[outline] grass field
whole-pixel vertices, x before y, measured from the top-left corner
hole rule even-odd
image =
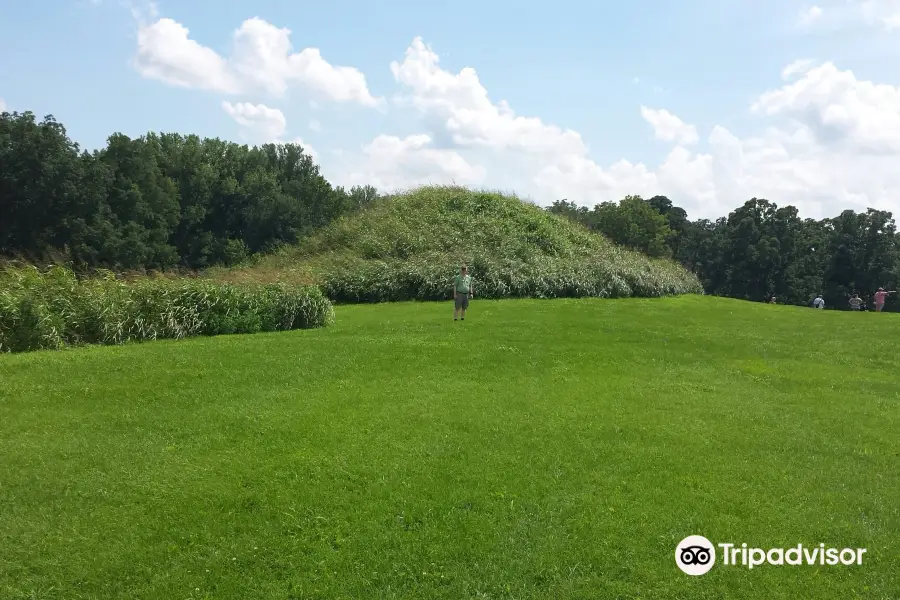
[[[900,319],[892,315],[839,313],[691,296],[665,299],[475,301],[466,322],[452,323],[450,303],[339,306],[334,328],[0,356],[0,598],[11,600],[121,598],[162,599],[527,599],[900,598],[900,357],[896,354]],[[765,548],[819,545],[868,548],[863,566],[734,568],[718,565],[702,577],[689,577],[675,567],[674,546],[688,534]]]

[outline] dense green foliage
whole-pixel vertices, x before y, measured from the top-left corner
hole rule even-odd
[[[318,288],[275,284],[235,286],[196,279],[143,278],[133,282],[120,281],[111,272],[102,277],[79,279],[68,269],[57,267],[43,272],[33,267],[21,268],[9,267],[0,272],[0,352],[45,349],[84,344],[120,344],[126,342],[205,335],[285,330],[325,326],[333,321],[333,308]]]
[[[858,213],[848,210],[833,218],[818,220],[800,218],[793,206],[780,207],[764,199],[752,199],[725,217],[712,222],[707,220],[689,221],[686,212],[665,197],[657,196],[647,200],[629,196],[619,204],[603,203],[590,210],[567,201],[557,201],[548,210],[568,217],[606,235],[617,242],[657,256],[671,256],[699,276],[707,293],[758,301],[775,296],[780,303],[804,305],[820,292],[829,308],[847,309],[850,294],[857,293],[867,300],[879,286],[893,291],[900,286],[900,236],[891,212],[874,210]],[[900,299],[892,294],[885,310],[900,310]],[[656,211],[656,219],[647,216],[648,211]]]
[[[452,302],[338,306],[335,326],[314,330],[0,356],[0,598],[7,600],[139,599],[144,600],[550,600],[895,599],[899,588],[900,416],[896,403],[900,317],[807,310],[699,296],[658,299],[475,301],[465,322],[452,323]],[[830,545],[868,548],[862,566],[725,567],[721,553],[709,574],[692,578],[676,568],[675,544],[690,534],[761,548]]]
[[[698,279],[673,261],[649,258],[644,254],[618,247],[601,236],[513,197],[452,187],[427,187],[374,202],[366,210],[341,217],[295,246],[260,260],[243,271],[245,276],[291,280],[299,275],[320,282],[328,297],[337,302],[363,302],[447,299],[451,294],[451,280],[463,262],[469,265],[476,282],[476,296],[484,298],[529,297],[539,298],[593,296],[603,297],[652,296],[702,292]],[[233,271],[215,276],[241,277]]]
[[[39,262],[58,255],[78,269],[97,267],[124,269],[202,268],[213,264],[233,264],[254,253],[289,244],[346,211],[365,205],[376,197],[374,188],[333,189],[301,147],[290,144],[250,148],[221,140],[171,134],[149,134],[135,140],[121,134],[111,135],[105,148],[92,153],[82,152],[68,137],[63,126],[49,116],[39,123],[31,113],[2,113],[0,123],[0,255],[24,257]]]
[[[400,208],[371,232],[365,220],[332,229],[362,235],[364,242],[344,239],[330,245],[309,236],[338,217],[370,205],[379,196],[372,186],[345,189],[328,184],[304,149],[292,144],[249,147],[214,139],[151,133],[134,140],[117,132],[100,151],[83,153],[51,116],[38,123],[32,113],[2,113],[0,121],[0,257],[21,257],[35,262],[68,263],[79,272],[101,267],[117,270],[201,269],[239,264],[280,247],[302,242],[300,255],[307,267],[303,281],[316,282],[326,270],[328,292],[341,300],[441,297],[447,278],[461,260],[473,261],[484,293],[491,296],[615,295],[654,295],[682,289],[681,274],[660,262],[640,264],[628,254],[579,239],[572,244],[595,244],[589,252],[569,252],[535,216],[511,217],[510,227],[486,226],[483,220],[503,217],[502,209],[493,216],[460,209],[456,213],[427,209],[425,215],[445,222],[431,223],[414,215],[400,215],[404,206],[412,206],[407,195],[398,199]],[[801,219],[795,208],[754,198],[721,219],[693,221],[666,197],[629,196],[617,203],[605,201],[591,209],[562,199],[548,210],[566,215],[617,243],[656,258],[672,258],[697,275],[707,293],[759,301],[775,296],[782,303],[805,304],[821,292],[829,308],[846,308],[849,295],[857,291],[867,300],[878,287],[900,288],[900,238],[891,213],[883,211],[847,212],[826,220]],[[454,227],[466,219],[477,219],[486,235],[512,236],[508,242],[487,242],[469,229]],[[308,260],[319,248],[336,253],[332,260]],[[886,310],[900,310],[900,297],[890,296]],[[663,279],[648,284],[647,268]],[[287,264],[296,276],[304,266]],[[608,258],[595,261],[597,251]]]

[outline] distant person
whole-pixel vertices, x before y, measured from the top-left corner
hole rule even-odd
[[[890,294],[896,293],[896,291],[885,291],[883,287],[879,287],[877,292],[874,295],[874,301],[876,312],[882,312],[887,296]]]
[[[463,265],[460,269],[460,273],[454,278],[454,299],[455,303],[454,314],[454,322],[459,317],[460,320],[464,320],[466,311],[468,308],[470,298],[474,296],[474,289],[471,276],[469,275],[467,266]]]
[[[813,301],[813,307],[819,309],[824,309],[825,305],[824,299],[823,299],[821,294],[818,294]]]
[[[863,302],[861,298],[860,298],[858,294],[853,294],[849,301],[850,309],[854,311],[858,311],[862,309],[861,308]]]
[[[770,300],[771,305],[772,304],[776,304],[777,303],[776,300],[777,300],[775,296],[772,296]]]

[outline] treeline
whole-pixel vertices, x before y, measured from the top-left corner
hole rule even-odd
[[[778,303],[807,305],[817,293],[822,293],[827,307],[845,309],[852,294],[857,293],[867,302],[879,287],[894,291],[900,284],[900,236],[891,212],[870,209],[863,214],[848,210],[835,217],[818,220],[801,218],[794,206],[779,207],[768,200],[753,198],[727,216],[714,220],[689,220],[686,212],[663,195],[644,200],[638,196],[629,196],[618,203],[604,202],[590,209],[565,200],[556,201],[548,210],[566,216],[606,235],[614,241],[658,257],[672,257],[698,275],[708,294],[765,302],[775,296]],[[897,295],[891,295],[885,310],[900,310]]]
[[[372,186],[345,188],[331,186],[302,147],[293,144],[253,147],[190,135],[150,133],[135,140],[118,132],[109,137],[105,148],[92,152],[82,151],[51,115],[38,122],[32,112],[0,114],[0,256],[34,262],[64,261],[77,271],[100,267],[118,270],[202,269],[214,265],[233,265],[249,257],[298,240],[341,215],[369,204],[379,196]],[[823,293],[828,307],[845,308],[852,292],[867,298],[880,286],[893,290],[900,286],[900,241],[892,214],[884,211],[848,212],[824,220],[801,219],[796,208],[753,198],[724,218],[691,221],[685,211],[663,195],[647,199],[632,195],[618,202],[605,202],[589,208],[562,199],[548,207],[620,243],[656,257],[672,257],[698,275],[708,293],[757,301],[777,297],[779,303],[806,304],[814,294]],[[900,308],[900,301],[893,295],[886,308]]]
[[[173,134],[151,134],[135,139],[117,132],[109,137],[105,148],[92,152],[81,151],[51,115],[38,122],[33,113],[0,114],[0,255],[44,263],[50,258],[66,260],[75,269],[103,267],[119,270],[186,268],[198,269],[214,265],[229,265],[282,244],[290,244],[339,215],[369,203],[378,195],[372,187],[332,187],[303,148],[294,144],[250,147],[225,141]]]

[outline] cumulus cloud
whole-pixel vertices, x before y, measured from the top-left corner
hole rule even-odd
[[[285,132],[287,124],[286,119],[281,110],[268,107],[262,104],[240,103],[233,104],[223,100],[222,109],[240,125],[246,138],[257,143],[277,142]]]
[[[381,135],[363,149],[356,164],[342,175],[359,183],[365,180],[391,188],[450,179],[521,191],[543,205],[563,197],[587,205],[632,194],[665,194],[689,210],[693,217],[719,217],[754,195],[797,206],[804,215],[822,217],[850,207],[861,211],[868,207],[895,209],[900,184],[900,88],[861,80],[831,63],[816,66],[811,60],[797,61],[783,68],[783,86],[763,92],[747,110],[758,120],[759,133],[742,139],[721,125],[710,128],[704,152],[686,148],[700,137],[698,131],[663,109],[640,108],[641,115],[654,126],[657,137],[677,144],[656,167],[624,159],[603,167],[592,159],[588,146],[577,132],[547,123],[538,118],[518,115],[506,101],[492,101],[473,67],[454,73],[441,68],[438,55],[418,37],[407,50],[403,61],[391,63],[391,70],[403,90],[397,103],[426,115],[425,123],[436,123],[436,132],[403,138]],[[448,140],[450,147],[433,148],[435,136]]]
[[[396,191],[419,185],[438,184],[480,185],[484,183],[486,172],[483,167],[472,165],[456,151],[433,147],[432,138],[424,133],[403,138],[387,135],[380,135],[362,148],[362,160],[361,167],[349,176],[351,184],[360,185],[369,184],[386,191]]]
[[[289,29],[277,27],[259,18],[248,19],[233,33],[231,53],[226,57],[192,39],[187,27],[170,18],[160,18],[139,25],[137,54],[133,63],[141,75],[176,86],[209,90],[230,94],[249,93],[262,93],[281,98],[292,84],[300,85],[327,100],[356,103],[367,106],[377,106],[381,101],[369,92],[365,76],[356,68],[332,65],[324,59],[317,48],[308,48],[294,53]]]
[[[651,109],[641,105],[641,116],[654,128],[655,134],[657,139],[665,141],[676,142],[680,144],[688,145],[696,143],[699,139],[695,126],[684,123],[681,119],[664,109]]]
[[[900,155],[900,89],[893,86],[858,80],[851,71],[842,71],[829,62],[820,66],[806,70],[802,78],[783,87],[762,94],[752,106],[753,111],[770,116],[784,116],[794,121],[802,130],[810,132],[818,144],[827,149],[868,154]]]
[[[2,97],[0,97],[0,113],[6,112],[7,108],[6,103]]]
[[[288,140],[282,139],[287,129],[287,121],[282,111],[262,104],[243,103],[231,103],[227,101],[222,101],[222,108],[240,127],[240,136],[245,142],[256,145],[270,143],[293,143],[301,146],[314,160],[318,160],[319,156],[315,150],[298,137]]]

